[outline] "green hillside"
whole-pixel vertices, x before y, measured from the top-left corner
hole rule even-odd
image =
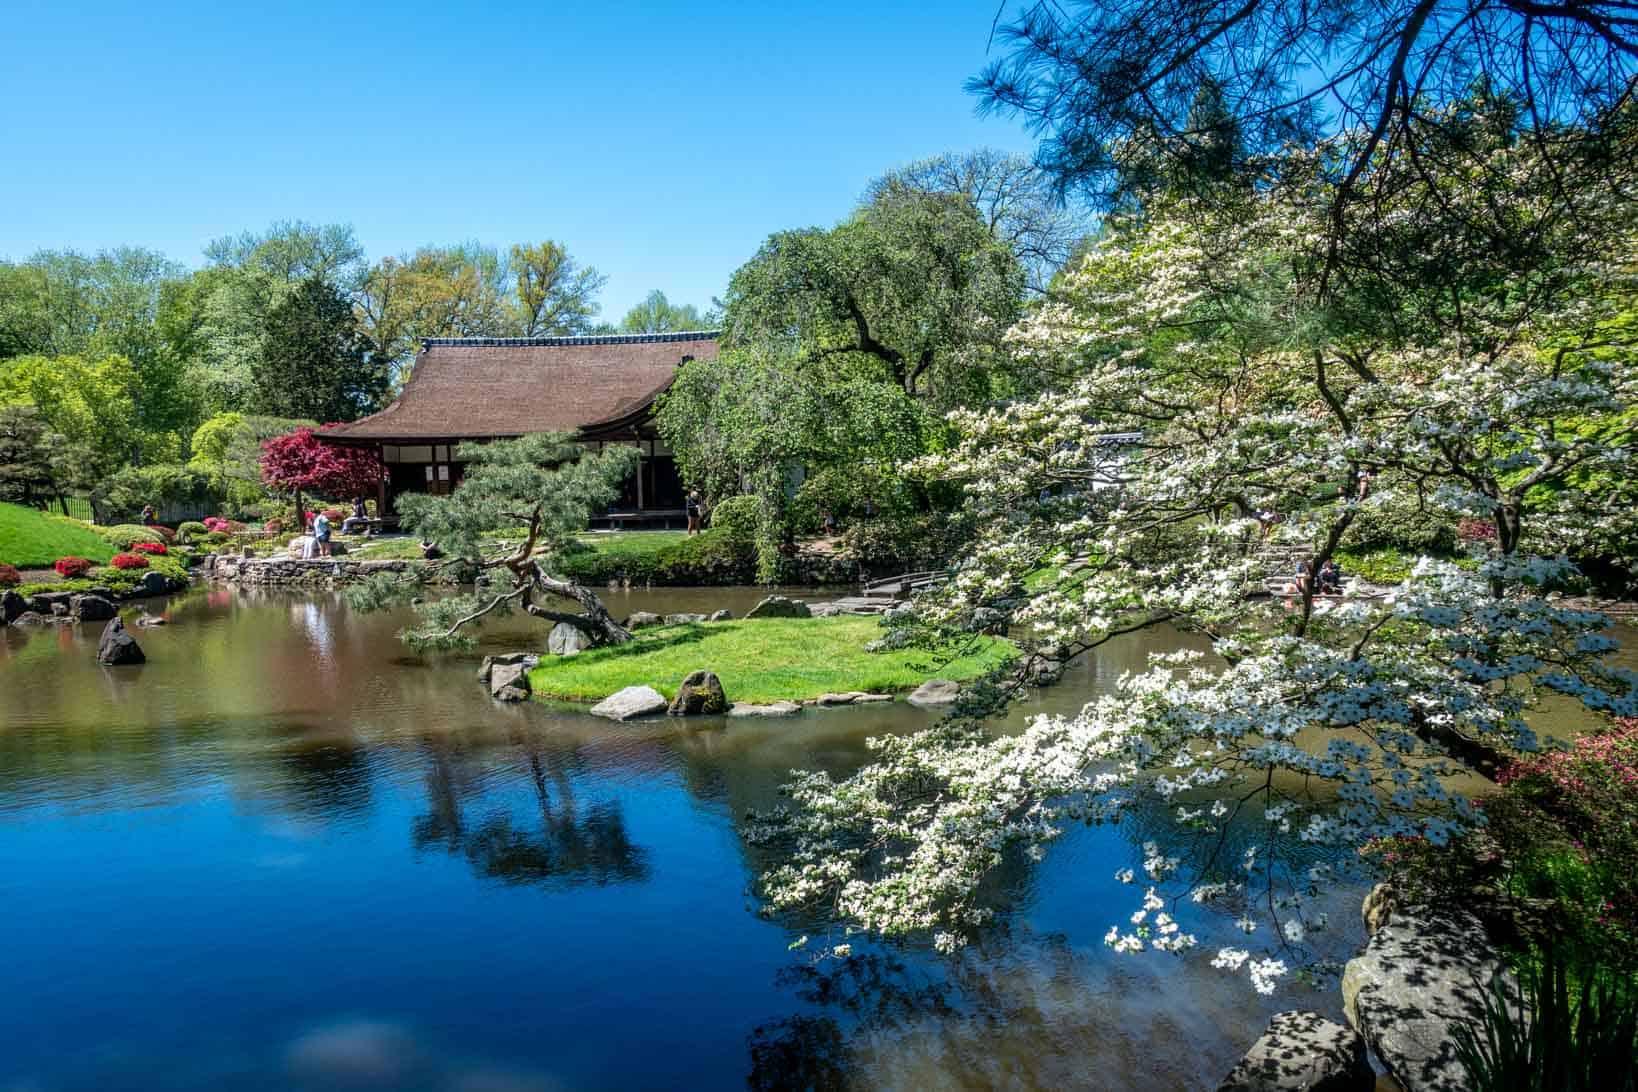
[[[115,552],[110,544],[82,522],[7,503],[0,503],[0,562],[23,568],[45,568],[63,556],[78,556],[101,562],[107,561]]]

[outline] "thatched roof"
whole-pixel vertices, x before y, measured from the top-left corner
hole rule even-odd
[[[672,381],[678,366],[687,359],[713,360],[717,353],[717,333],[707,332],[540,338],[428,338],[399,397],[379,413],[322,432],[323,439],[384,441],[503,437],[542,432],[588,431],[641,414]]]

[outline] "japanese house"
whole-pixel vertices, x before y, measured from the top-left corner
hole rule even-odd
[[[464,466],[455,453],[459,444],[543,432],[568,432],[595,449],[612,444],[634,445],[641,455],[637,471],[625,482],[620,498],[593,524],[668,526],[684,519],[684,490],[673,457],[652,426],[653,403],[688,360],[712,360],[718,351],[715,331],[630,335],[526,338],[427,338],[400,396],[380,412],[320,433],[325,442],[375,448],[388,471],[377,496],[377,512],[391,520],[397,497],[409,492],[449,493],[462,479]]]

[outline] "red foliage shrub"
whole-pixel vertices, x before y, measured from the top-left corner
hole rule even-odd
[[[384,473],[384,467],[373,450],[328,444],[317,439],[313,429],[304,429],[263,442],[260,466],[263,482],[275,489],[288,492],[298,490],[333,496],[373,494]]]
[[[324,513],[332,524],[339,524],[348,516],[348,512],[339,508],[325,508]]]
[[[177,536],[176,530],[172,528],[157,524],[149,524],[148,529],[158,534],[168,543],[174,542]]]
[[[133,552],[151,555],[166,555],[168,552],[168,547],[161,543],[139,542],[132,545]]]
[[[149,563],[146,557],[141,554],[133,553],[117,553],[111,560],[110,564],[115,568],[123,571],[147,568]]]
[[[66,579],[73,579],[84,575],[93,567],[93,563],[88,559],[75,556],[68,556],[57,560],[53,565],[53,569],[61,576]]]
[[[1458,538],[1464,542],[1494,542],[1497,538],[1497,531],[1495,525],[1492,521],[1471,517],[1464,517],[1458,521],[1457,530]]]
[[[0,587],[15,586],[22,582],[21,574],[15,567],[9,564],[0,563]]]
[[[283,531],[284,525],[282,520],[276,518],[272,518],[265,521],[263,525],[263,529],[266,534],[273,535],[277,535]]]

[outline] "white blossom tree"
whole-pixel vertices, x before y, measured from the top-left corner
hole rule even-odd
[[[949,585],[916,604],[920,623],[960,629],[999,611],[1038,648],[1073,657],[1130,632],[1164,625],[1210,638],[1212,654],[1169,653],[1072,717],[1045,716],[1001,737],[959,717],[915,736],[874,741],[875,761],[847,779],[803,773],[788,788],[794,806],[759,818],[752,837],[785,845],[788,861],[763,877],[770,912],[824,904],[849,925],[882,934],[932,933],[938,948],[953,949],[993,913],[979,886],[1011,853],[1037,856],[1072,823],[1113,821],[1146,797],[1175,809],[1176,829],[1114,878],[1143,888],[1131,917],[1110,925],[1105,942],[1120,951],[1184,951],[1198,943],[1175,919],[1179,900],[1225,902],[1252,940],[1212,959],[1268,993],[1322,920],[1313,907],[1330,874],[1296,859],[1292,841],[1350,848],[1400,834],[1442,843],[1483,817],[1448,781],[1542,746],[1527,719],[1546,692],[1570,695],[1594,710],[1634,715],[1638,675],[1610,664],[1609,619],[1554,595],[1577,580],[1572,557],[1597,536],[1621,536],[1632,519],[1605,484],[1633,475],[1638,254],[1631,171],[1563,216],[1534,149],[1497,142],[1477,175],[1405,177],[1378,218],[1379,272],[1321,286],[1329,196],[1317,168],[1310,187],[1288,181],[1344,151],[1326,144],[1280,163],[1281,185],[1246,187],[1236,205],[1177,197],[1115,222],[1056,294],[1008,334],[1017,358],[1062,381],[1034,400],[951,414],[962,441],[920,465],[929,474],[963,483],[984,533]],[[1466,558],[1422,558],[1400,586],[1333,597],[1271,589],[1272,560],[1296,549],[1317,567],[1350,542],[1362,517],[1393,505],[1435,518],[1489,520],[1496,535]]]

